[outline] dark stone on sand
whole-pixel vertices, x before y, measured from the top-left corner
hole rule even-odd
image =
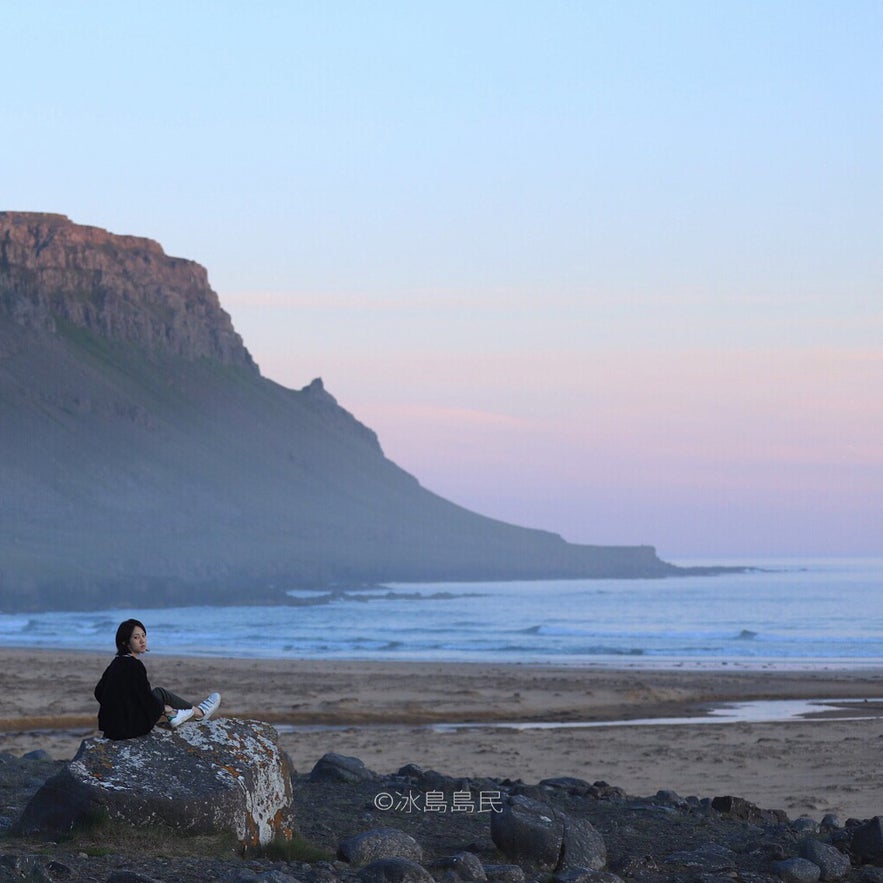
[[[377,775],[366,767],[359,758],[328,752],[314,766],[309,777],[311,782],[338,782],[354,784],[360,782],[376,780]]]
[[[51,761],[52,759],[51,755],[46,751],[42,749],[37,749],[23,754],[23,759],[30,760]]]
[[[432,868],[443,871],[446,883],[457,883],[462,880],[466,883],[485,883],[488,878],[484,868],[479,858],[471,852],[462,852],[455,855],[442,858],[432,864]]]
[[[801,846],[801,856],[819,867],[822,881],[835,881],[846,875],[851,870],[851,863],[849,857],[830,844],[814,839],[807,839]]]
[[[492,814],[491,835],[495,844],[507,858],[525,861],[532,865],[552,871],[560,871],[578,867],[599,870],[606,865],[606,848],[602,837],[587,820],[573,818],[549,805],[522,795],[516,795],[503,805],[501,812]]]
[[[730,849],[715,843],[706,843],[693,850],[676,852],[668,856],[667,862],[674,864],[697,868],[706,873],[733,870],[737,866],[735,853]]]
[[[543,779],[538,783],[540,787],[559,789],[564,790],[572,794],[586,794],[593,787],[586,781],[579,778],[567,776],[558,777]]]
[[[851,850],[853,856],[858,864],[865,863],[883,865],[883,818],[876,816],[855,828],[852,833]]]
[[[742,798],[731,796],[714,797],[711,804],[712,808],[723,814],[731,817],[753,822],[766,821],[788,822],[787,814],[780,810],[765,810]]]
[[[774,864],[773,868],[777,875],[786,883],[816,883],[820,878],[821,871],[817,865],[804,858],[795,857]]]
[[[415,839],[406,833],[394,828],[381,828],[364,832],[342,841],[339,845],[337,853],[339,859],[354,865],[365,865],[385,858],[402,858],[417,862],[422,861],[423,855],[422,849]]]

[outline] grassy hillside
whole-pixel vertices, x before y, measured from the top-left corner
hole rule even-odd
[[[347,412],[316,382],[298,392],[285,389],[246,367],[151,352],[58,320],[54,331],[26,328],[0,315],[0,609],[201,602],[270,601],[292,586],[395,580],[486,579],[661,575],[674,570],[658,560],[650,547],[609,548],[572,546],[553,534],[516,527],[476,515],[435,496],[384,456],[376,436]]]

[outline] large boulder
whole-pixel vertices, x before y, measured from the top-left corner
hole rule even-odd
[[[878,865],[883,865],[883,817],[875,816],[854,829],[851,844],[851,851],[858,864],[868,863]]]
[[[516,861],[524,861],[550,871],[563,871],[575,868],[602,870],[607,862],[606,848],[602,837],[587,820],[574,818],[541,802],[522,795],[515,795],[491,819],[491,833],[494,843],[507,858]]]
[[[423,856],[422,849],[417,841],[407,833],[394,828],[383,828],[367,831],[349,838],[341,842],[338,847],[337,855],[340,860],[356,865],[366,865],[377,860],[389,858],[403,858],[417,862],[422,861]]]
[[[134,825],[162,824],[193,834],[233,832],[239,841],[248,845],[267,844],[276,837],[291,838],[293,823],[291,815],[291,768],[286,754],[279,748],[277,731],[266,723],[223,718],[184,726],[175,731],[157,728],[137,739],[113,741],[98,737],[84,740],[73,760],[44,784],[29,802],[15,828],[18,834],[54,837],[71,831],[75,826],[105,817]]]
[[[367,768],[359,758],[328,752],[314,766],[309,777],[310,782],[324,782],[354,784],[366,781],[371,781],[377,778],[376,774]]]
[[[822,881],[836,881],[847,875],[852,867],[849,857],[832,845],[815,839],[809,839],[801,845],[801,856],[819,867]]]

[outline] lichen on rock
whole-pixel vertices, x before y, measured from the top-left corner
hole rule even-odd
[[[159,728],[138,739],[112,741],[97,737],[84,740],[73,760],[41,788],[28,804],[15,828],[21,834],[54,836],[71,831],[76,825],[100,813],[131,825],[162,824],[193,834],[232,832],[240,843],[251,846],[268,844],[277,837],[288,839],[293,834],[291,768],[287,757],[279,746],[276,730],[265,722],[222,719],[186,725],[175,732]]]

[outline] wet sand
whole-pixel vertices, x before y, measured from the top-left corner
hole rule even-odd
[[[451,775],[506,777],[532,782],[558,775],[606,781],[638,796],[670,788],[683,796],[739,795],[766,808],[784,809],[792,818],[805,813],[817,819],[829,812],[858,819],[883,814],[883,770],[879,763],[883,732],[878,700],[883,699],[883,670],[792,672],[740,670],[728,665],[718,669],[658,671],[508,665],[175,658],[150,654],[145,659],[151,681],[197,701],[216,688],[224,696],[221,714],[262,719],[281,725],[281,741],[299,772],[306,772],[327,750],[357,756],[376,772],[389,773],[410,762]],[[22,754],[41,747],[59,760],[72,757],[83,737],[94,733],[97,705],[91,693],[111,655],[0,648],[0,749]],[[858,699],[841,710],[855,721],[838,718],[836,709],[826,709],[808,721],[631,725],[524,729],[492,727],[495,722],[575,723],[703,716],[710,705],[758,699]],[[464,722],[487,725],[438,731],[432,725]]]

